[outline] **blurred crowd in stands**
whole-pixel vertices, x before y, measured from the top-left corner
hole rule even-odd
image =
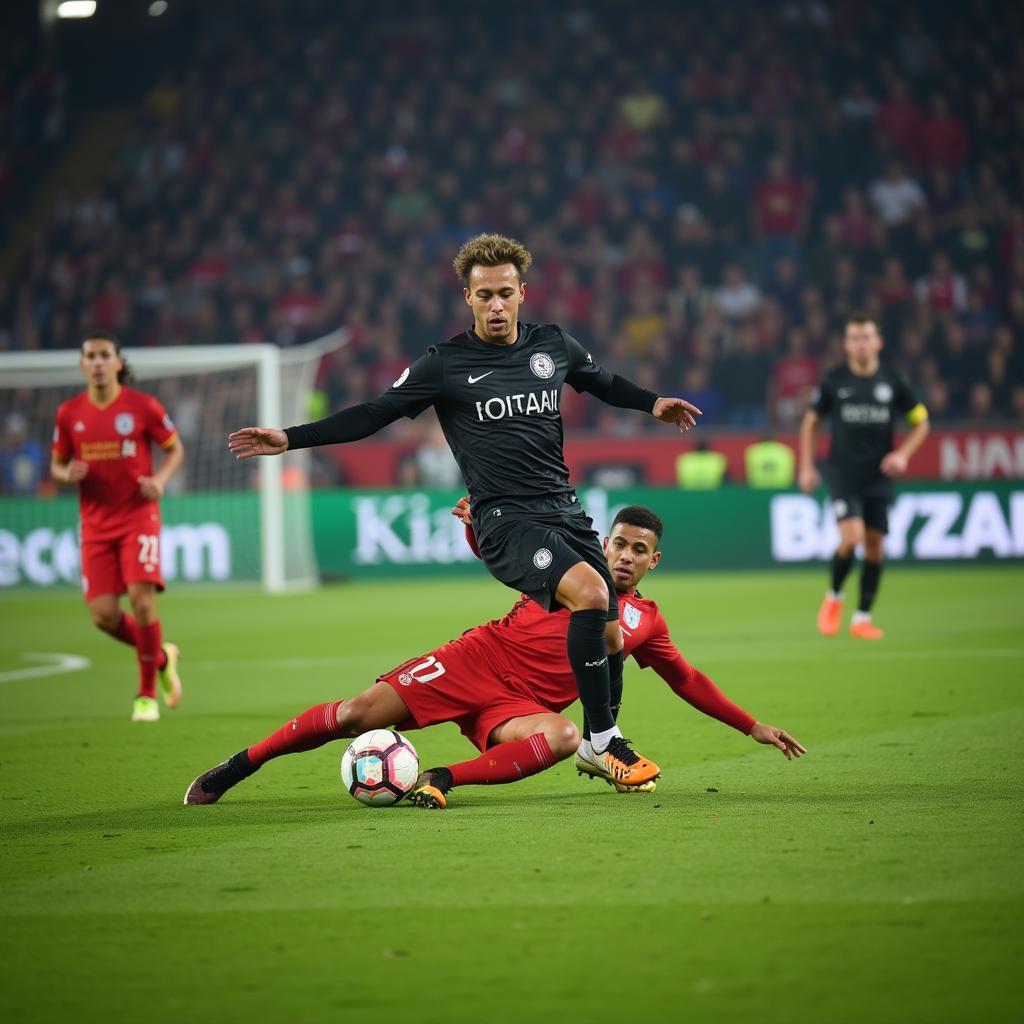
[[[603,0],[554,5],[528,0],[493,13],[463,4],[259,3],[208,11],[192,52],[179,55],[138,102],[133,129],[110,158],[108,175],[86,194],[64,193],[10,280],[0,283],[0,349],[72,347],[87,328],[111,328],[130,346],[270,341],[291,346],[346,325],[353,341],[323,369],[322,386],[332,407],[369,399],[387,387],[426,346],[464,330],[472,322],[450,263],[460,243],[483,230],[521,237],[535,254],[522,319],[562,323],[611,367],[662,394],[682,394],[702,407],[707,426],[792,429],[820,372],[840,360],[842,319],[856,309],[875,315],[886,341],[886,358],[904,370],[937,420],[986,422],[1024,419],[1024,7],[980,0],[955,5],[869,5],[825,2],[629,5]],[[618,434],[652,429],[645,419],[566,395],[567,425]],[[52,102],[55,81],[36,69],[4,99],[5,119]]]

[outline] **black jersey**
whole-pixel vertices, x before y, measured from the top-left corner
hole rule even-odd
[[[556,325],[519,324],[516,343],[508,346],[491,345],[478,337],[472,329],[430,349],[406,370],[378,399],[335,412],[322,420],[285,429],[289,450],[355,441],[367,437],[404,415],[413,418],[432,405],[467,485],[477,523],[497,502],[530,514],[540,497],[563,502],[567,509],[575,500],[562,454],[563,434],[559,408],[563,383],[587,392],[616,407],[652,413],[658,396],[599,366],[578,342]]]
[[[616,376],[595,362],[581,344],[556,325],[519,324],[517,342],[508,346],[486,343],[471,329],[434,347],[410,366],[379,400],[399,414],[413,418],[432,405],[470,493],[474,513],[482,515],[486,508],[497,503],[528,505],[536,497],[566,497],[573,493],[563,455],[563,428],[559,409],[563,384],[607,398]],[[647,391],[637,407],[651,409],[657,397]]]
[[[893,450],[895,421],[897,415],[909,413],[919,403],[910,386],[900,373],[882,366],[870,377],[857,376],[846,365],[825,375],[811,404],[812,411],[823,417],[830,417],[832,434],[828,464],[833,482],[840,481],[847,487],[868,487],[874,484],[880,491],[889,488],[889,480],[881,473],[880,464],[885,455]]]

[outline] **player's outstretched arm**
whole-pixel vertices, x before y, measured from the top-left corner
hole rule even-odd
[[[228,449],[240,460],[248,459],[257,456],[269,456],[281,454],[289,448],[288,438],[284,430],[261,427],[246,427],[230,434],[228,438]]]
[[[341,410],[315,422],[281,429],[258,427],[245,427],[229,435],[229,449],[239,460],[262,455],[279,455],[286,451],[353,442],[371,435],[401,417],[405,407],[397,402],[387,400],[383,397]]]
[[[634,653],[641,665],[648,665],[660,675],[677,695],[701,712],[751,737],[758,743],[775,746],[789,759],[802,756],[807,751],[796,739],[782,729],[759,722],[741,707],[731,702],[709,677],[689,663],[672,642],[667,631],[651,639]]]
[[[576,339],[563,332],[569,364],[566,382],[579,391],[585,391],[614,407],[650,413],[663,422],[674,424],[683,432],[696,425],[695,417],[702,414],[700,409],[681,398],[675,397],[664,398],[618,374],[614,373],[594,362],[591,356]]]
[[[793,737],[782,729],[756,721],[749,734],[756,742],[777,747],[789,760],[800,757],[808,751]]]

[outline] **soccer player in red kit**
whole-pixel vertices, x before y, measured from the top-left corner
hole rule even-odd
[[[273,757],[316,748],[331,740],[356,736],[367,730],[392,726],[406,730],[453,721],[482,754],[469,761],[423,771],[410,798],[421,807],[446,807],[448,790],[459,785],[510,783],[537,773],[574,754],[579,772],[604,779],[622,792],[652,791],[655,784],[621,786],[591,751],[585,725],[583,740],[574,722],[561,713],[577,698],[576,682],[563,645],[570,611],[549,612],[524,594],[504,617],[477,627],[430,653],[414,658],[379,677],[376,683],[357,697],[313,706],[258,743],[200,775],[186,791],[185,804],[210,804]],[[648,509],[633,505],[618,512],[604,550],[616,588],[625,649],[643,667],[652,667],[684,701],[763,744],[774,745],[788,758],[799,757],[807,750],[784,730],[759,722],[727,698],[708,677],[688,663],[672,642],[666,624],[655,602],[641,596],[636,588],[644,575],[660,561],[658,546],[663,528],[660,518]],[[466,503],[454,510],[466,523]],[[612,694],[613,706],[619,703],[622,694]],[[467,524],[467,538],[473,543],[471,528]]]
[[[78,484],[80,504],[82,587],[95,626],[136,649],[139,668],[139,689],[133,705],[132,721],[158,721],[160,714],[156,696],[157,676],[167,707],[176,707],[181,698],[177,645],[163,642],[155,595],[164,589],[160,564],[160,501],[167,482],[184,462],[184,450],[171,420],[157,399],[124,386],[130,376],[117,339],[105,332],[93,332],[82,342],[80,366],[87,383],[87,391],[61,404],[57,412],[50,471],[56,482]],[[153,472],[151,446],[154,442],[166,452],[158,469]],[[121,613],[119,597],[127,591],[133,614]]]

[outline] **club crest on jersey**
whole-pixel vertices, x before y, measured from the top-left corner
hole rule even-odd
[[[625,623],[629,628],[634,629],[638,628],[641,620],[642,614],[640,610],[629,603],[624,603],[623,618]]]
[[[551,357],[545,353],[536,353],[530,357],[530,367],[533,373],[538,377],[542,379],[549,379],[555,374],[555,364]]]
[[[84,432],[86,428],[83,421],[79,420],[75,424],[73,429],[77,432]]]
[[[549,567],[553,560],[552,552],[546,548],[541,548],[536,551],[533,557],[533,563],[539,569],[543,570]]]
[[[848,505],[846,501],[841,499],[839,499],[833,502],[833,510],[837,519],[840,519],[847,515],[848,511]]]
[[[115,418],[114,424],[116,432],[122,436],[130,435],[133,431],[135,426],[134,417],[131,413],[120,413]]]
[[[893,389],[889,384],[884,382],[876,385],[873,392],[875,400],[882,404],[887,404],[892,400],[893,394]]]

